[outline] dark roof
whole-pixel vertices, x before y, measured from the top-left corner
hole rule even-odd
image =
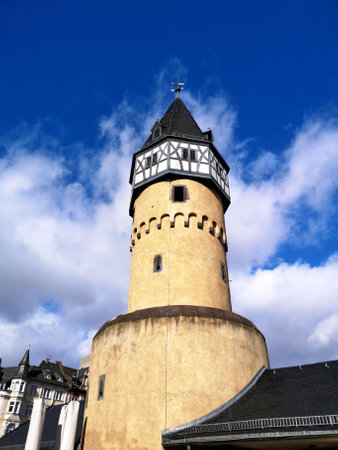
[[[208,140],[205,135],[201,130],[194,119],[189,111],[184,104],[180,97],[176,97],[160,121],[159,121],[154,125],[153,129],[156,128],[156,124],[158,123],[161,128],[161,135],[169,135],[182,134],[190,136],[188,137],[193,137],[198,140]],[[153,140],[153,134],[151,134],[145,143],[142,148],[144,148],[151,144]]]
[[[41,443],[52,442],[56,441],[58,426],[58,420],[60,415],[61,409],[63,405],[56,405],[47,408],[45,418],[44,426],[42,434]],[[28,432],[30,422],[28,421],[0,439],[0,449],[4,450],[7,449],[12,449],[14,445],[17,450],[24,448]],[[84,401],[80,401],[80,405],[74,449],[76,448],[80,441],[84,410]]]
[[[25,352],[25,353],[22,359],[19,364],[20,367],[20,365],[29,366],[29,354],[30,352],[28,348]]]
[[[171,442],[184,437],[197,438],[211,436],[223,436],[223,442],[228,440],[235,433],[239,438],[250,431],[250,433],[296,432],[304,434],[309,431],[331,432],[338,435],[338,360],[307,365],[272,369],[262,369],[247,386],[231,400],[216,410],[191,423],[163,432],[164,442]],[[321,419],[314,418],[321,415]]]
[[[0,370],[0,382],[4,383],[9,381],[17,375],[18,371],[18,366],[13,366],[15,367],[1,367]]]
[[[47,360],[43,360],[39,366],[32,365],[28,366],[24,363],[27,368],[27,375],[25,374],[24,378],[27,378],[31,381],[41,382],[58,386],[64,386],[66,385],[71,388],[80,389],[82,382],[82,375],[78,376],[78,369],[63,366],[62,363],[57,361],[51,362]],[[20,373],[20,366],[23,366],[22,361],[19,366],[13,367],[0,367],[0,382],[10,384],[11,379],[18,377],[22,378],[24,374]]]

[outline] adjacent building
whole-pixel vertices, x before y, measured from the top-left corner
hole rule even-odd
[[[47,402],[48,406],[67,403],[73,399],[83,399],[85,395],[88,368],[76,369],[64,366],[60,361],[51,362],[48,358],[41,362],[39,366],[30,365],[29,357],[30,353],[28,348],[18,366],[10,367],[1,367],[1,360],[0,363],[0,437],[4,436],[25,422],[30,418],[32,411],[34,399],[42,396]]]

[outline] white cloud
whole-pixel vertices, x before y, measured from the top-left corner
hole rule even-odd
[[[48,355],[73,365],[89,348],[93,333],[110,317],[125,312],[128,295],[130,219],[128,213],[130,196],[129,175],[132,153],[142,145],[156,117],[169,106],[161,101],[147,102],[124,100],[111,114],[100,121],[100,139],[94,149],[83,152],[86,156],[78,162],[79,177],[74,178],[71,168],[75,162],[56,157],[47,149],[60,147],[57,139],[43,136],[39,142],[40,127],[36,127],[29,133],[2,141],[8,153],[0,162],[0,302],[1,306],[0,333],[9,343],[2,355],[4,365],[17,364],[29,342],[37,360]],[[338,128],[335,122],[321,119],[307,120],[281,156],[263,151],[257,161],[244,164],[247,153],[242,151],[243,144],[236,143],[234,137],[237,115],[223,94],[213,97],[195,97],[188,91],[184,99],[202,129],[212,128],[216,137],[215,146],[235,162],[230,181],[232,204],[226,216],[228,226],[229,256],[234,311],[254,321],[266,335],[273,362],[280,364],[296,363],[336,356],[337,292],[337,258],[333,257],[317,267],[304,263],[290,263],[279,261],[278,249],[283,244],[302,240],[305,244],[315,237],[319,243],[323,236],[317,237],[318,229],[327,230],[335,213],[331,203],[338,187],[338,158],[337,154]],[[247,167],[252,176],[246,176]]]

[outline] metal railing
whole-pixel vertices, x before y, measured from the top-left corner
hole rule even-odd
[[[196,425],[191,427],[186,430],[182,430],[177,434],[184,435],[189,435],[201,433],[215,433],[236,431],[253,430],[271,428],[307,427],[316,426],[329,426],[338,425],[338,415],[323,415],[321,416],[289,417],[285,418],[271,418],[248,420],[214,424]]]

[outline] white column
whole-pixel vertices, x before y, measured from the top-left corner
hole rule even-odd
[[[67,405],[63,405],[65,406],[62,406],[58,422],[58,426],[56,440],[56,444],[55,446],[56,450],[58,450],[60,449],[63,437],[65,422],[66,422],[67,410]]]
[[[25,446],[25,450],[39,450],[40,446],[41,437],[43,429],[45,417],[46,409],[46,403],[43,398],[39,398],[34,401],[34,403],[27,436]]]
[[[74,448],[76,432],[78,418],[80,402],[78,401],[71,401],[67,406],[65,422],[61,433],[62,437],[60,448],[60,450],[73,450]]]

